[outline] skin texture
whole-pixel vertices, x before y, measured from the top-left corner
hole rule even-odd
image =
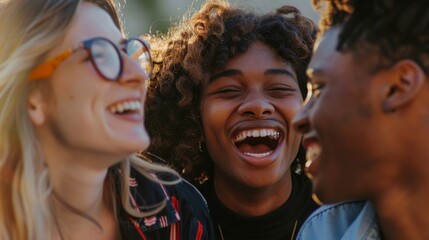
[[[309,65],[308,72],[312,86],[312,97],[294,119],[294,126],[304,133],[303,142],[308,151],[309,163],[306,170],[312,178],[314,191],[320,200],[326,203],[338,202],[351,199],[363,199],[371,201],[375,206],[379,220],[382,234],[385,239],[426,239],[428,232],[427,201],[429,197],[427,189],[429,167],[427,161],[429,154],[425,145],[420,143],[427,141],[429,113],[427,107],[429,96],[427,78],[422,68],[414,61],[407,59],[401,60],[389,67],[371,73],[359,61],[369,61],[356,58],[350,51],[338,51],[336,47],[340,27],[334,27],[324,33]]]
[[[259,42],[254,42],[247,51],[230,59],[223,70],[215,73],[213,79],[205,88],[202,95],[201,108],[202,123],[204,130],[204,141],[216,168],[214,172],[215,190],[217,195],[225,205],[241,214],[253,216],[261,215],[277,208],[288,198],[291,190],[291,172],[290,165],[297,153],[301,136],[291,125],[292,117],[301,106],[303,101],[296,78],[294,70],[269,47]],[[260,157],[251,156],[243,152],[263,153],[268,151],[267,145],[261,144],[257,147],[243,146],[240,151],[233,142],[239,132],[244,130],[265,129],[274,129],[280,133],[278,145],[268,156]]]
[[[109,112],[108,107],[112,104],[126,100],[138,100],[143,103],[145,98],[146,90],[144,83],[145,75],[139,67],[127,57],[122,58],[126,62],[123,77],[117,82],[110,82],[105,80],[98,75],[92,65],[87,59],[87,53],[83,50],[79,50],[60,65],[54,73],[50,81],[50,93],[45,102],[43,117],[39,124],[50,125],[49,130],[53,135],[48,138],[56,140],[49,143],[65,146],[69,152],[71,147],[83,153],[98,154],[105,152],[107,159],[117,159],[120,154],[124,156],[142,146],[147,147],[150,142],[145,129],[141,126],[142,116],[132,121],[125,121]],[[47,58],[55,56],[71,46],[75,46],[82,41],[98,36],[102,36],[110,39],[115,43],[119,44],[123,37],[107,13],[94,6],[78,13],[63,43],[53,49]],[[88,137],[82,138],[83,132],[78,129],[85,129],[84,134]],[[99,18],[107,20],[98,24]],[[111,149],[110,153],[105,149]],[[84,2],[85,6],[90,4]],[[93,15],[88,14],[92,11]]]
[[[312,176],[314,192],[323,202],[340,201],[349,198],[362,197],[363,193],[361,187],[367,184],[362,176],[373,161],[373,156],[368,156],[368,160],[361,158],[360,151],[374,152],[377,139],[372,133],[375,129],[380,129],[376,122],[377,114],[376,107],[371,101],[374,94],[366,89],[367,84],[373,84],[369,80],[370,76],[360,70],[350,54],[341,54],[335,51],[337,32],[332,31],[327,33],[318,46],[308,68],[308,74],[312,80],[313,95],[311,99],[306,105],[303,112],[296,117],[297,124],[304,125],[301,119],[308,121],[311,128],[310,132],[305,136],[304,144],[307,148],[309,161],[307,171]],[[367,141],[343,141],[345,136],[349,139],[363,138]],[[316,154],[318,148],[322,148],[320,155]]]
[[[88,220],[71,212],[56,201],[53,202],[55,211],[63,213],[59,219],[59,224],[62,228],[64,234],[74,239],[115,239],[117,235],[117,225],[114,218],[112,207],[103,200],[103,187],[108,167],[143,147],[147,147],[149,143],[149,138],[143,124],[143,111],[127,116],[115,115],[109,111],[109,106],[115,103],[132,100],[140,101],[143,106],[146,92],[144,71],[133,61],[123,53],[124,69],[123,75],[118,82],[107,81],[97,74],[87,57],[87,53],[83,50],[79,50],[63,62],[55,71],[48,83],[46,91],[35,91],[30,94],[29,101],[29,114],[40,139],[40,144],[45,155],[55,193],[81,211],[86,213],[96,219],[101,219],[100,224],[104,229],[103,233],[93,224],[88,224]],[[118,44],[123,38],[121,33],[107,13],[93,4],[84,2],[78,8],[77,12],[63,41],[60,45],[54,47],[47,57],[49,59],[85,40],[98,36],[107,38]]]

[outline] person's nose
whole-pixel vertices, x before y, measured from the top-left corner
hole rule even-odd
[[[122,56],[123,66],[123,71],[121,77],[119,81],[122,83],[133,84],[139,85],[143,83],[147,80],[149,80],[151,72],[147,72],[152,70],[146,69],[137,62],[139,61],[134,60],[129,56],[123,52]]]
[[[264,94],[260,92],[255,92],[257,93],[249,93],[238,108],[238,111],[240,115],[244,115],[251,116],[256,118],[260,118],[264,116],[273,114],[275,110],[274,106]]]
[[[295,115],[292,120],[292,124],[295,129],[304,134],[309,132],[311,128],[309,118],[310,109],[314,103],[314,99],[310,99]]]

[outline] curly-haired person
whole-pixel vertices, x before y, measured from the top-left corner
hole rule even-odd
[[[153,141],[147,154],[159,156],[200,189],[208,202],[212,217],[218,226],[218,239],[294,239],[302,222],[319,206],[311,199],[311,183],[305,174],[299,174],[300,160],[304,160],[305,154],[300,148],[301,136],[292,126],[292,118],[301,106],[307,93],[307,79],[305,71],[311,56],[316,29],[311,20],[301,15],[296,7],[284,6],[272,13],[260,15],[235,7],[224,0],[206,1],[200,9],[170,30],[166,37],[153,39],[153,52],[158,63],[158,69],[150,84],[146,109],[146,126]]]
[[[315,1],[326,7],[321,22],[323,30],[307,72],[312,86],[312,97],[294,119],[294,125],[304,134],[303,143],[309,153],[307,171],[313,182],[313,191],[321,201],[327,204],[315,212],[302,227],[298,239],[386,239],[428,239],[429,233],[429,161],[429,149],[427,145],[429,138],[429,2],[425,0],[365,0],[345,1]]]

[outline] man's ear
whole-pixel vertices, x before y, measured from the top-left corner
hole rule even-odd
[[[29,94],[27,107],[29,115],[30,118],[33,124],[37,126],[42,126],[45,121],[45,99],[44,99],[42,91],[39,89],[33,89],[35,90],[30,90],[30,94]]]
[[[421,67],[415,62],[411,60],[401,60],[391,68],[392,74],[389,74],[390,79],[386,79],[386,86],[384,94],[383,107],[384,112],[394,112],[398,109],[408,104],[418,95],[419,91],[423,88],[425,81],[425,74]]]

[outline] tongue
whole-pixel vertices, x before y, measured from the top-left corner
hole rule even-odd
[[[249,145],[251,144],[242,144],[238,147],[241,152],[256,153],[256,154],[261,153],[265,153],[270,151],[271,150],[267,145],[263,144]]]

